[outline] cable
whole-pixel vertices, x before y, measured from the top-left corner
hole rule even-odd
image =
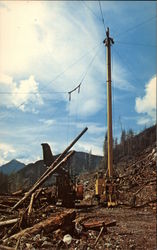
[[[91,66],[97,54],[98,50],[96,50],[96,53],[92,59],[92,60],[88,66],[86,71],[82,79],[80,84],[79,85],[81,85],[86,76],[90,66]],[[24,105],[25,103],[26,105],[26,100],[25,102],[23,102],[19,105],[15,107],[18,109]],[[89,53],[89,52],[85,54],[76,61],[75,60],[75,64],[77,62],[83,57]],[[68,93],[69,95],[69,92],[50,92],[53,93],[62,93],[66,94]],[[40,94],[41,92],[41,91],[39,92],[31,92],[31,94]],[[70,92],[72,92],[78,88],[78,86],[73,90]],[[7,114],[3,117],[4,119],[7,115]],[[98,47],[98,45],[95,47],[93,48],[96,48]],[[60,74],[60,75],[64,73],[65,71]],[[55,79],[60,76],[58,75]],[[25,92],[19,92],[22,93],[27,93]],[[99,43],[99,47],[100,49],[100,45]],[[73,66],[74,64],[74,63],[72,64]],[[1,91],[0,94],[2,93]],[[79,87],[80,90],[80,86]],[[3,93],[5,93],[4,91]],[[68,68],[69,70],[69,67]]]
[[[100,20],[101,20],[99,16],[84,2],[86,1],[81,1],[82,4],[83,2],[83,4],[87,9],[91,11],[92,14]]]
[[[101,2],[99,1],[100,12],[101,14],[103,24],[104,28],[105,33],[106,32],[105,25],[104,21],[103,14],[101,6]]]
[[[73,63],[67,67],[64,71],[57,75],[52,81],[56,80],[58,78],[62,75],[68,70],[70,70],[68,69],[74,65],[88,54],[92,51],[99,46],[100,46],[100,42],[99,45],[96,46],[82,56]],[[24,102],[23,102],[17,106],[15,107],[18,109],[24,105],[25,103],[26,105],[26,101]],[[59,93],[66,94],[69,92],[65,91],[67,92],[63,91],[65,92],[58,92],[54,91],[50,93],[50,94],[54,93],[53,94]],[[30,92],[30,94],[40,94],[42,89],[44,88],[42,88],[39,93],[37,92]],[[0,94],[12,94],[12,92],[8,93],[10,92],[0,92]],[[6,113],[5,117],[4,115],[3,117],[4,119],[7,115]],[[20,92],[21,94],[23,93],[27,93],[25,92]],[[50,83],[47,85],[48,86]]]
[[[154,16],[140,23],[135,26],[131,27],[127,30],[123,32],[121,32],[114,37],[118,37],[124,34],[126,34],[126,33],[138,28],[138,27],[143,25],[144,24],[149,22],[155,18],[157,17],[157,15],[155,16]]]
[[[72,90],[68,92],[69,96],[69,103],[68,108],[69,106],[69,111],[70,111],[70,107],[71,95],[74,91],[78,90],[78,93],[80,93],[80,88],[89,70],[97,55],[99,50],[98,49],[101,47],[99,47],[93,57],[88,66],[83,76],[79,85],[77,86]],[[77,96],[76,105],[75,123],[76,124],[78,124],[78,116],[79,110],[78,112],[79,108],[79,96]],[[69,114],[70,112],[68,114],[68,126],[67,130],[68,132],[67,141],[68,143],[68,139],[70,127],[70,114]],[[77,126],[75,126],[75,131],[77,128]],[[75,133],[77,132],[76,130]]]
[[[152,47],[157,47],[156,45],[144,44],[136,43],[132,43],[117,41],[115,41],[116,45],[117,43],[120,44],[128,45],[135,46],[139,46]]]
[[[17,92],[19,93],[13,92],[0,92],[0,94],[15,94],[19,95],[28,94],[42,94],[40,93],[45,94],[54,94],[58,93],[67,94],[67,92],[64,92],[60,91],[62,92],[56,91],[48,91],[50,92],[46,91],[44,92],[42,91],[38,92]]]
[[[97,55],[97,54],[99,51],[100,46],[99,46],[94,56],[89,64],[85,73],[81,81],[81,85],[84,80],[89,70],[89,69],[92,65]]]
[[[137,79],[135,76],[136,75],[134,71],[132,70],[128,64],[128,61],[125,61],[124,58],[123,59],[114,47],[114,50],[121,60],[124,62],[125,66],[127,66],[129,70],[133,75],[134,77],[134,81],[135,79],[138,83],[142,80]]]
[[[91,11],[93,15],[99,19],[101,22],[102,20],[89,6],[84,2],[86,1],[81,1],[81,3],[83,3],[86,7],[87,9]],[[103,20],[103,24],[105,27],[104,21],[104,17]],[[112,30],[114,30],[113,27]],[[101,11],[101,13],[102,13],[102,12]],[[102,17],[103,17],[103,16],[102,15]]]
[[[53,79],[52,79],[50,83],[47,84],[48,87],[53,81],[55,81],[57,79],[67,71],[71,68],[77,63],[90,53],[92,51],[97,48],[100,44],[99,42],[99,44],[86,53],[80,57],[73,63],[71,64],[64,70]]]
[[[47,84],[48,87],[53,81],[54,81],[60,77],[68,70],[74,66],[76,64],[82,59],[86,56],[92,51],[98,47],[99,45],[100,47],[100,43],[94,47],[90,50],[84,54],[71,64],[64,70],[60,73],[54,78],[52,79],[50,83]],[[62,92],[58,91],[58,92],[56,91],[52,91],[54,92],[50,92],[55,94],[58,93],[67,93],[67,91],[60,91]],[[10,94],[8,93],[12,94],[14,92],[0,92],[0,94]],[[28,92],[31,94],[36,94],[36,92]],[[22,94],[24,93],[28,93],[26,92],[18,92]],[[41,90],[44,88],[41,88],[40,92],[41,94],[42,92]]]
[[[97,55],[98,51],[98,49],[101,47],[99,47],[96,52],[94,56],[90,62],[88,66],[86,72],[85,70],[85,74],[83,75],[82,79],[79,84],[79,86],[78,84],[75,88],[68,92],[69,96],[69,101],[71,101],[71,95],[74,91],[78,90],[78,93],[80,93],[80,88],[89,70]]]

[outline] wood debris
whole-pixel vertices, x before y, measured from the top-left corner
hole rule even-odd
[[[140,156],[131,161],[127,162],[124,168],[117,166],[117,183],[119,195],[118,208],[110,209],[97,205],[93,205],[86,199],[79,205],[72,209],[68,209],[55,205],[52,198],[53,186],[49,187],[43,187],[39,185],[40,181],[37,182],[37,188],[31,190],[30,195],[20,190],[16,193],[0,195],[0,235],[1,241],[0,249],[8,250],[17,249],[25,250],[26,249],[60,249],[65,248],[81,250],[86,249],[139,249],[142,244],[142,237],[145,237],[145,244],[142,249],[155,249],[155,226],[154,219],[155,221],[156,195],[156,167],[153,148],[151,147],[146,151],[142,152]],[[82,175],[82,182],[84,182],[85,196],[92,197],[92,193],[94,189],[94,173]],[[63,241],[65,235],[69,235],[70,241],[69,245]],[[135,233],[139,226],[141,234]],[[149,240],[150,236],[152,240],[150,244]],[[23,196],[28,198],[23,200]],[[16,203],[21,205],[16,207]],[[147,231],[147,235],[143,232]]]

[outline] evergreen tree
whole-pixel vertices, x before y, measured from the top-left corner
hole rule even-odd
[[[125,148],[126,144],[126,133],[125,129],[123,129],[121,135],[121,140],[120,141],[122,149],[122,156],[124,156],[126,152],[126,146]]]

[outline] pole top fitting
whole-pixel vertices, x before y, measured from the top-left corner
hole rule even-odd
[[[107,27],[106,32],[106,37],[104,41],[102,42],[107,46],[113,44],[114,44],[114,40],[109,36],[109,27]]]
[[[106,35],[109,39],[109,27],[107,27],[106,31]]]

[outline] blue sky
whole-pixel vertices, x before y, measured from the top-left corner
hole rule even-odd
[[[65,148],[82,129],[87,126],[88,130],[73,148],[77,150],[102,155],[102,147],[107,124],[106,99],[106,49],[103,43],[105,33],[98,1],[1,1],[0,6],[0,125],[0,165],[14,158],[26,163],[32,162],[42,158],[41,143],[48,142],[51,146],[54,154],[62,152]],[[137,133],[146,126],[148,127],[155,123],[156,119],[155,115],[156,89],[156,3],[152,1],[101,1],[105,28],[110,27],[110,35],[116,43],[112,46],[112,82],[113,104],[113,136],[119,138],[121,131],[121,127],[127,130],[131,128]],[[72,93],[70,103],[68,93],[79,84],[84,79],[81,85],[80,92],[76,91]]]

